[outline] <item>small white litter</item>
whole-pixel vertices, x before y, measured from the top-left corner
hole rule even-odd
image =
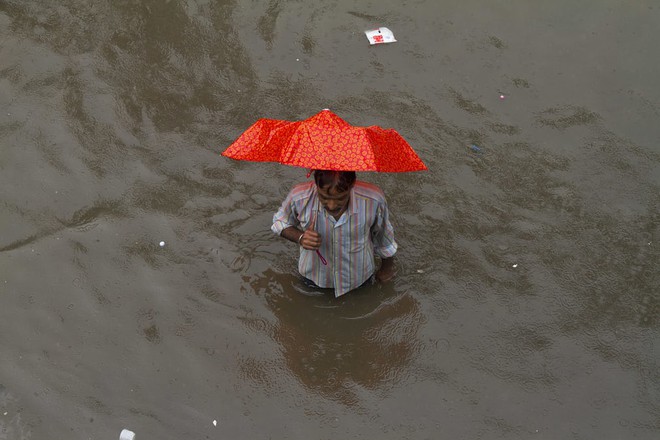
[[[134,440],[135,438],[135,433],[127,429],[123,429],[120,434],[119,439],[120,440]]]
[[[385,27],[381,27],[377,29],[369,30],[365,31],[365,34],[369,41],[371,45],[388,43],[392,43],[397,41],[394,36],[391,30]]]
[[[213,420],[213,425],[216,426],[217,426],[217,420]]]

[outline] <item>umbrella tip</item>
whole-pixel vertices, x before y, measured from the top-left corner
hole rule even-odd
[[[331,109],[327,108],[324,108],[323,111],[328,111]]]

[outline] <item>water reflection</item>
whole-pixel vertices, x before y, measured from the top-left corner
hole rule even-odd
[[[247,281],[255,293],[263,293],[268,307],[277,318],[277,322],[270,327],[270,335],[281,347],[288,369],[308,389],[349,406],[358,404],[359,387],[370,390],[387,389],[406,375],[406,368],[414,358],[419,348],[418,331],[425,318],[416,299],[409,293],[397,293],[393,284],[366,287],[336,300],[332,295],[305,289],[294,275],[277,273],[269,269]]]

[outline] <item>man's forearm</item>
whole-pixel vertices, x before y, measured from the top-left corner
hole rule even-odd
[[[284,238],[288,240],[299,244],[299,240],[303,233],[304,232],[296,227],[292,226],[287,228],[286,228],[282,231],[280,235]]]
[[[381,282],[387,282],[391,280],[394,276],[395,271],[394,268],[394,260],[393,256],[388,258],[383,258],[381,261],[381,265],[375,275],[377,280]]]
[[[381,265],[380,269],[383,270],[390,270],[393,268],[394,264],[394,257],[390,257],[386,258],[382,258],[381,261]]]

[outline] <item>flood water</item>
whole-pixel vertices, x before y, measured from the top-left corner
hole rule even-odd
[[[660,82],[660,5],[654,0],[527,1],[169,0],[0,0],[0,439],[116,439],[124,427],[145,439],[660,439]],[[398,174],[359,173],[357,178],[378,184],[387,195],[399,245],[396,280],[336,298],[301,287],[296,274],[297,246],[270,233],[271,217],[293,184],[306,180],[306,170],[274,164],[235,162],[218,154],[258,118],[304,119],[327,107],[352,124],[397,128],[429,167],[429,172]],[[369,47],[364,30],[387,25],[398,42]]]

